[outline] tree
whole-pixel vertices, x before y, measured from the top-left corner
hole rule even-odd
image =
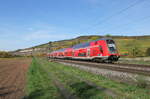
[[[111,37],[113,35],[109,34],[104,35],[107,37]]]
[[[100,38],[101,37],[92,37],[89,39],[94,40],[96,40]]]
[[[4,51],[0,51],[0,58],[7,58],[12,57],[12,54],[9,53]]]
[[[51,40],[48,44],[47,52],[51,52],[52,50],[51,46],[52,48],[52,44]]]

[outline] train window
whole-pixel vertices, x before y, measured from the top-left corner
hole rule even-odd
[[[70,55],[72,55],[72,52],[70,52]]]
[[[101,52],[102,54],[103,52],[102,46],[99,46],[99,48]]]
[[[113,44],[116,43],[112,40],[106,40],[107,42],[107,44]]]
[[[109,51],[112,53],[116,53],[116,48],[114,47],[109,47]]]
[[[86,53],[79,53],[78,56],[86,56]]]
[[[96,45],[99,43],[96,41],[95,44]]]
[[[65,52],[65,56],[66,55],[69,53]]]
[[[84,48],[90,46],[90,45],[89,41],[88,43],[83,43],[73,46],[72,48],[76,49],[80,48]]]
[[[117,50],[113,47],[109,47],[110,51],[114,52],[115,51]]]
[[[90,48],[87,52],[87,55],[90,56]]]
[[[72,52],[72,56],[74,56],[74,52]]]
[[[115,47],[115,42],[113,40],[109,39],[110,40],[106,40],[109,50],[111,54],[116,53],[117,53],[116,46]]]

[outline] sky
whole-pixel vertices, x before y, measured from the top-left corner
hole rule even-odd
[[[0,50],[12,51],[13,50],[25,48],[49,42],[50,41],[55,41],[74,38],[79,36],[88,35],[104,35],[108,34],[115,35],[131,36],[142,35],[150,35],[150,0],[0,0]]]

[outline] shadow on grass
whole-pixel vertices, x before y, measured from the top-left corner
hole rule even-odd
[[[80,82],[72,84],[71,83],[70,87],[75,90],[75,94],[79,97],[83,99],[88,99],[92,97],[97,95],[100,91],[102,92],[103,90],[104,89],[100,90],[99,91],[96,87],[88,85],[87,83],[83,82]]]
[[[98,89],[94,86],[89,85],[85,82],[76,82],[78,83],[74,83],[69,86],[70,87],[75,91],[74,94],[78,97],[82,99],[89,99],[97,95],[98,94],[102,93],[105,89],[101,89],[101,90]],[[48,88],[46,89],[38,89],[34,91],[27,96],[22,99],[53,99],[53,95],[51,98],[51,95],[48,94],[51,94],[49,90],[52,90]],[[61,97],[57,97],[57,99],[62,99],[62,97],[60,98]],[[56,97],[54,98],[56,99]]]
[[[53,94],[51,93],[50,92],[51,89],[50,88],[48,89],[38,89],[32,92],[27,96],[26,96],[22,99],[53,99],[53,95],[52,98],[50,94]],[[55,98],[56,98],[56,97],[55,96]]]
[[[39,97],[44,95],[45,91],[46,90],[42,90],[38,89],[40,90],[36,90],[28,95],[29,96],[26,96],[22,99],[38,99]]]

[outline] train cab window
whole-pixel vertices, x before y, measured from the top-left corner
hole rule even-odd
[[[109,51],[111,54],[116,53],[117,53],[115,42],[112,40],[106,40],[108,47]]]
[[[116,43],[112,40],[106,40],[107,42],[107,44],[114,44]]]
[[[109,49],[111,52],[115,52],[117,50],[113,47],[109,47]]]

